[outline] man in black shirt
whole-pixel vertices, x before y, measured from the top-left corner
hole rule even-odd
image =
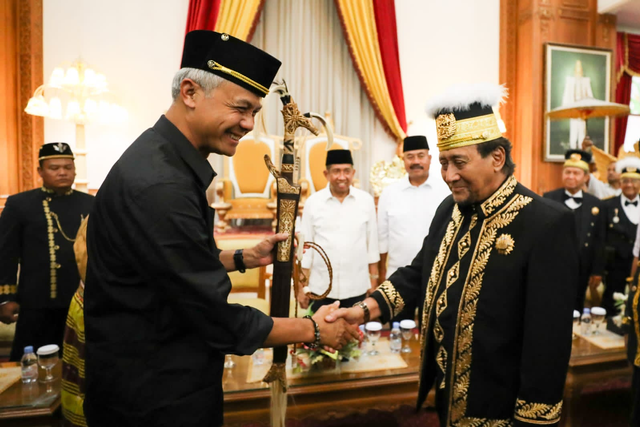
[[[95,197],[71,189],[76,173],[72,150],[67,143],[49,143],[43,145],[39,152],[39,174],[43,181],[42,187],[14,195],[8,198],[0,219],[0,322],[9,323],[18,322],[9,360],[16,361],[21,359],[25,346],[38,347],[49,344],[57,344],[61,349],[68,308],[72,297],[79,284],[80,279],[73,249],[73,242],[83,217],[87,217]]]
[[[270,347],[295,342],[313,342],[339,348],[358,333],[356,329],[344,323],[335,327],[323,318],[334,306],[319,310],[312,320],[271,318],[252,308],[226,303],[231,286],[227,271],[270,264],[273,245],[287,236],[276,235],[243,252],[217,250],[213,235],[213,210],[209,207],[205,193],[215,175],[206,157],[211,153],[233,156],[240,138],[253,128],[254,118],[280,65],[279,61],[262,51],[229,35],[208,31],[193,31],[186,36],[181,70],[175,75],[172,90],[174,102],[164,116],[132,144],[112,168],[98,194],[87,232],[88,265],[85,295],[86,353],[86,398],[84,407],[89,426],[217,426],[223,423],[222,373],[225,353],[249,355],[262,346]]]

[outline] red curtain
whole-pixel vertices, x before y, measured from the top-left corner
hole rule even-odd
[[[635,35],[619,32],[617,34],[616,59],[616,71],[618,79],[615,102],[627,105],[630,105],[631,96],[632,76],[640,76],[640,35]],[[615,119],[614,154],[617,154],[625,139],[628,117],[626,116]]]
[[[222,0],[190,0],[189,3],[186,30],[185,34],[194,30],[214,30]]]
[[[407,128],[403,90],[400,70],[395,7],[395,0],[374,0],[373,2],[378,39],[385,77],[393,106],[399,123],[406,134]]]

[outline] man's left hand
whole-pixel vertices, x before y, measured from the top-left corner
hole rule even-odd
[[[597,288],[602,281],[602,276],[596,275],[592,275],[589,279],[588,285],[590,290],[592,302],[593,306],[598,306],[601,304],[601,300],[600,296],[597,291]]]
[[[248,268],[253,268],[271,264],[273,261],[272,250],[277,243],[285,240],[289,237],[289,233],[279,233],[265,239],[252,248],[244,250],[243,254],[245,266]]]

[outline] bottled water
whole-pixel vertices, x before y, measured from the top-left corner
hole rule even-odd
[[[581,317],[581,334],[584,335],[589,335],[591,331],[591,310],[588,308],[584,308],[583,313]]]
[[[23,383],[33,383],[37,382],[38,376],[38,370],[37,357],[34,353],[32,346],[27,346],[24,350],[24,354],[21,360],[22,380]]]
[[[390,348],[392,353],[400,353],[402,346],[402,339],[400,327],[400,322],[393,322],[393,323],[389,338],[390,344]]]

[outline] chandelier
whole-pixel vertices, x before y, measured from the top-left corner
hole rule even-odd
[[[33,95],[29,100],[25,110],[27,114],[54,119],[72,121],[76,126],[76,168],[77,172],[76,185],[77,190],[86,192],[88,184],[86,172],[85,124],[90,123],[112,124],[121,123],[127,119],[127,111],[113,99],[113,95],[109,92],[107,80],[104,74],[99,73],[79,58],[67,67],[59,66],[54,69],[47,83],[37,88]]]

